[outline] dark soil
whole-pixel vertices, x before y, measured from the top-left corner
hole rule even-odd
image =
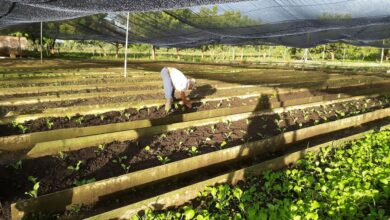
[[[68,107],[86,105],[94,105],[112,103],[117,103],[139,101],[143,100],[160,99],[164,98],[162,91],[161,93],[143,95],[127,96],[105,97],[92,98],[54,102],[47,102],[32,104],[13,106],[0,106],[1,113],[2,112],[16,111],[22,114],[30,114],[43,112],[41,111],[49,108]],[[276,94],[269,94],[279,101],[284,101],[289,100],[292,98],[301,98],[310,96],[329,95],[336,97],[335,95],[341,93],[352,95],[357,95],[369,93],[372,89],[373,92],[382,91],[386,91],[390,85],[386,84],[376,83],[378,84],[353,86],[340,88],[332,88],[320,90],[313,90],[305,92],[295,92],[287,94],[286,93],[282,94],[274,93]],[[214,94],[217,90],[210,85],[204,85],[199,87],[190,93],[189,98],[198,99]],[[230,91],[223,91],[220,93],[225,93]],[[142,88],[146,90],[148,88]],[[53,94],[57,96],[57,93]]]
[[[132,108],[127,109],[123,111],[115,111],[94,115],[78,115],[71,117],[64,117],[44,118],[28,121],[22,124],[27,129],[25,133],[44,131],[55,129],[92,126],[146,119],[156,119],[165,117],[171,115],[187,113],[229,107],[236,107],[246,105],[257,105],[257,109],[266,109],[275,106],[285,106],[284,102],[296,99],[319,96],[323,96],[327,100],[331,100],[337,98],[339,93],[347,93],[353,95],[357,95],[368,94],[383,90],[382,86],[377,85],[374,89],[369,86],[358,89],[354,88],[342,88],[317,91],[310,91],[268,95],[263,95],[258,98],[250,98],[246,99],[232,98],[228,100],[212,101],[204,103],[194,101],[192,109],[183,108],[181,105],[176,105],[177,109],[172,113],[167,114],[164,109],[164,106],[145,108],[139,110]],[[132,101],[136,100],[159,99],[163,98],[161,94],[152,94],[148,95],[141,95],[133,97],[123,97],[77,100],[73,101],[61,102],[62,106],[66,103],[71,106],[75,105],[84,104],[84,100],[89,104],[99,104]],[[38,113],[42,111],[34,108],[51,108],[59,102],[50,102],[39,104],[11,107],[8,109],[0,108],[0,113],[12,110],[18,110],[27,111],[31,113]],[[23,133],[21,129],[14,125],[9,124],[7,125],[0,125],[0,136],[6,136],[19,134]],[[204,93],[194,93],[188,96],[197,100],[202,98],[206,95],[211,94],[214,92],[209,87],[201,89]],[[53,123],[49,130],[48,123]]]
[[[50,92],[34,93],[36,92],[30,93],[17,94],[9,95],[4,95],[0,96],[0,100],[5,100],[11,98],[17,98],[33,96],[55,96],[60,97],[61,95],[68,94],[90,93],[101,93],[108,92],[123,91],[140,90],[138,89],[147,90],[157,89],[160,87],[152,86],[141,86],[143,87],[137,86],[133,86],[129,85],[128,87],[124,87],[106,88],[98,88],[79,90],[70,90],[54,92]],[[100,85],[104,87],[104,84]]]
[[[132,172],[163,164],[157,158],[158,156],[167,157],[171,161],[177,161],[198,154],[202,154],[273,136],[282,132],[293,130],[366,112],[390,106],[390,99],[383,97],[379,98],[361,100],[299,110],[278,114],[254,117],[248,120],[220,123],[210,126],[194,127],[170,132],[150,137],[144,137],[135,141],[113,142],[105,145],[101,151],[97,147],[84,149],[57,155],[22,161],[22,165],[19,169],[16,164],[0,166],[0,176],[5,177],[0,179],[0,200],[4,204],[28,198],[24,193],[32,189],[32,183],[28,181],[28,176],[34,176],[40,181],[39,196],[74,186],[76,181],[94,179],[99,180],[121,175],[127,172]],[[80,170],[72,171],[67,167],[74,166],[81,161]],[[191,147],[196,147],[197,153],[190,153]],[[125,171],[124,166],[129,168]]]

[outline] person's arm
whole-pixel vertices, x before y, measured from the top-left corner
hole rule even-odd
[[[181,99],[184,105],[189,108],[193,108],[192,107],[191,103],[187,100],[185,93],[186,92],[181,91],[180,94]]]

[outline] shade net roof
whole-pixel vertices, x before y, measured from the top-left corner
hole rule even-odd
[[[252,1],[194,0],[119,0],[115,1],[103,0],[1,0],[0,5],[0,33],[8,33],[16,31],[25,31],[34,36],[39,36],[39,26],[36,22],[44,21],[44,34],[57,39],[98,40],[121,43],[125,42],[127,11],[131,12],[129,22],[129,43],[148,43],[158,46],[187,48],[214,43],[236,45],[276,44],[297,47],[311,47],[321,44],[339,41],[361,46],[390,47],[390,0],[258,0]]]

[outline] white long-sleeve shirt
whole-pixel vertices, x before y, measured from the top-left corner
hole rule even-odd
[[[175,89],[181,92],[187,90],[188,86],[188,80],[186,76],[179,70],[175,68],[168,68],[168,69],[172,83]]]

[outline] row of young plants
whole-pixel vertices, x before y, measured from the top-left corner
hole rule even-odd
[[[61,117],[50,117],[27,121],[28,122],[21,123],[14,121],[10,124],[5,126],[8,128],[8,132],[4,132],[4,135],[0,132],[0,136],[4,136],[10,135],[21,134],[59,129],[63,128],[82,127],[124,122],[147,119],[153,119],[162,118],[170,115],[179,114],[222,108],[226,108],[234,106],[251,105],[256,104],[257,99],[253,98],[239,99],[241,98],[231,97],[233,98],[223,99],[215,101],[201,102],[194,102],[192,110],[178,103],[174,104],[174,112],[166,112],[163,106],[144,108],[129,108],[122,111],[114,111],[100,114],[88,115],[81,115]],[[268,96],[264,95],[260,98],[269,100]]]
[[[24,189],[25,194],[32,197],[37,197],[39,192],[45,194],[51,192],[54,184],[61,183],[61,188],[82,185],[100,179],[131,172],[144,168],[149,168],[144,165],[154,166],[212,151],[220,150],[237,145],[267,138],[284,132],[364,113],[375,107],[377,101],[369,100],[365,101],[348,102],[335,105],[324,106],[320,108],[312,108],[296,110],[278,115],[258,117],[234,122],[228,121],[208,126],[192,127],[149,137],[142,139],[120,143],[116,142],[100,145],[96,147],[68,153],[60,152],[51,158],[46,157],[25,161],[20,160],[8,165],[6,169],[8,174],[14,178],[12,185],[17,185],[15,189]],[[35,168],[41,165],[47,166],[52,163],[54,169],[46,168],[48,172],[41,172]],[[97,174],[94,165],[99,162],[105,168],[99,171],[99,177],[90,174]],[[379,101],[390,104],[390,100],[382,97]],[[40,189],[39,180],[43,185],[44,189]],[[61,175],[52,175],[55,173],[61,173]],[[62,180],[67,176],[67,182]]]
[[[351,142],[343,146],[333,148],[331,147],[322,148],[318,154],[311,152],[305,155],[304,159],[299,160],[295,165],[279,171],[268,171],[259,176],[252,176],[235,185],[224,184],[216,186],[206,187],[204,191],[198,193],[198,197],[183,206],[168,210],[158,211],[146,210],[143,215],[132,216],[131,220],[162,219],[198,220],[215,219],[232,219],[236,220],[243,219],[253,220],[272,219],[367,219],[389,219],[390,212],[390,130],[386,130],[369,134],[363,139]]]

